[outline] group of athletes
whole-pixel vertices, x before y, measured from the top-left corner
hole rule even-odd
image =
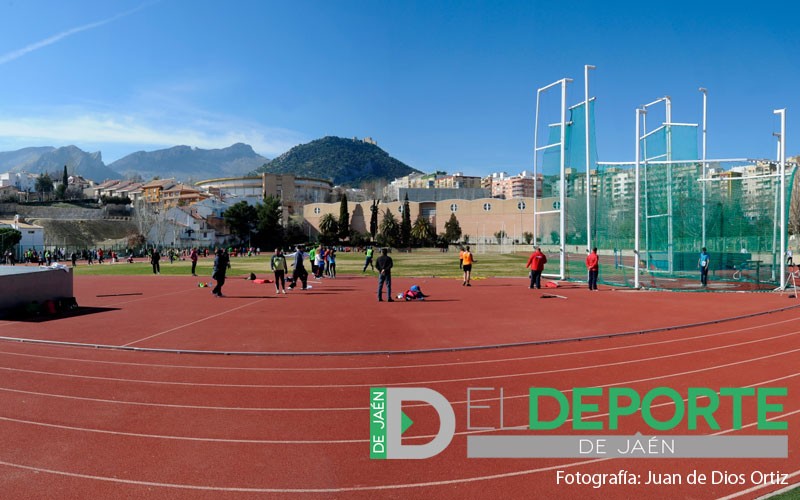
[[[305,261],[311,262],[312,274],[318,280],[324,277],[336,278],[336,251],[334,247],[317,246],[307,252],[303,245],[298,245],[293,253],[286,254],[278,247],[270,258],[270,269],[273,274],[276,294],[286,294],[287,284],[290,290],[296,288],[299,282],[303,290],[310,288],[308,284],[308,272],[305,267]],[[386,248],[381,250],[381,255],[373,265],[373,247],[368,247],[365,252],[365,262],[361,272],[365,272],[368,267],[379,272],[378,300],[382,302],[382,290],[386,285],[388,301],[393,301],[391,291],[391,270],[394,264]],[[535,246],[525,268],[530,270],[529,276],[530,280],[529,288],[541,289],[541,276],[548,259],[539,246]],[[211,292],[216,296],[221,297],[226,272],[230,265],[230,260],[226,252],[220,249],[216,252],[212,279],[217,280],[217,285]],[[472,267],[477,261],[468,245],[459,249],[459,267],[463,273],[462,286],[471,287]],[[599,259],[595,247],[585,259],[589,277],[588,284],[590,290],[597,291],[597,281],[599,269]],[[406,292],[405,297],[417,297],[413,290],[409,290],[413,293]],[[289,272],[289,259],[291,259],[291,276]],[[426,296],[419,292],[419,298]]]

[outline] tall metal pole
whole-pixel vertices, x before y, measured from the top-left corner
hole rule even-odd
[[[780,186],[780,243],[780,263],[781,288],[786,287],[786,261],[785,257],[786,253],[786,231],[785,182],[785,147],[786,129],[785,108],[777,110],[774,110],[774,114],[779,114],[781,127],[780,138],[780,162],[779,166]]]
[[[703,95],[703,107],[702,130],[702,213],[702,229],[701,246],[706,248],[706,187],[707,167],[706,163],[707,155],[707,89],[702,87],[698,89]]]
[[[592,248],[591,215],[591,171],[590,148],[590,126],[589,97],[589,71],[597,68],[592,65],[585,65],[585,145],[586,167],[585,187],[586,193],[586,220],[587,242],[587,252],[591,252]]]
[[[636,289],[640,288],[640,246],[639,242],[640,236],[640,165],[641,158],[640,145],[640,120],[642,116],[646,114],[646,109],[636,108],[636,139],[635,143],[636,147],[635,158],[635,198],[634,209],[635,227],[634,256],[635,260],[634,265],[634,286]]]
[[[538,164],[537,160],[538,154],[538,137],[539,115],[539,109],[541,89],[538,89],[536,97],[535,130],[534,131],[534,148],[533,169],[534,181],[533,204],[533,244],[537,246],[537,232],[538,228],[537,221],[537,194],[538,170]]]
[[[672,163],[672,138],[671,129],[672,125],[671,110],[671,100],[670,96],[665,96],[666,116],[667,125],[666,134],[667,160],[668,162],[666,166],[667,170],[667,219],[668,225],[667,229],[668,235],[668,270],[671,274],[674,270],[674,243],[673,220],[673,190],[672,171],[673,167]]]
[[[566,204],[566,185],[565,170],[566,138],[566,114],[567,110],[566,99],[566,88],[568,80],[563,78],[561,88],[561,108],[560,153],[560,189],[559,204],[560,252],[560,268],[559,272],[561,281],[565,279],[565,250],[566,220],[565,216]]]

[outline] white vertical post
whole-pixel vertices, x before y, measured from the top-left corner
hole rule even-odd
[[[640,120],[642,116],[646,114],[646,109],[636,108],[636,139],[635,143],[636,147],[635,158],[635,187],[634,194],[635,198],[634,209],[635,227],[634,256],[635,260],[634,265],[634,286],[636,289],[640,288],[640,245],[639,241],[640,237],[640,164],[641,157],[640,148]]]
[[[586,193],[586,220],[587,242],[587,252],[591,252],[592,248],[591,225],[591,171],[590,148],[590,132],[589,91],[589,71],[597,68],[592,65],[585,65],[585,145],[586,167],[585,187]]]
[[[779,188],[780,192],[780,270],[781,281],[780,285],[783,289],[786,285],[786,257],[786,242],[787,230],[786,226],[785,187],[785,145],[786,131],[785,108],[777,110],[774,110],[774,114],[779,114],[781,127],[780,138],[779,172],[780,180]]]
[[[698,89],[703,95],[703,106],[702,129],[702,202],[702,229],[701,246],[706,248],[706,187],[707,167],[706,163],[707,155],[707,89],[702,87]]]
[[[565,252],[566,220],[565,216],[566,208],[566,181],[565,174],[566,134],[566,115],[567,111],[566,96],[566,91],[567,79],[563,79],[561,87],[561,119],[560,142],[560,181],[561,185],[559,199],[559,219],[560,241],[560,268],[559,272],[561,281],[565,279]]]
[[[533,244],[537,246],[537,228],[538,230],[537,221],[537,194],[536,185],[538,177],[538,165],[537,161],[538,153],[538,137],[539,115],[539,109],[541,89],[537,90],[536,101],[535,127],[534,134],[534,148],[533,171],[534,179],[533,208]]]
[[[673,220],[673,188],[672,171],[673,167],[672,163],[672,138],[671,129],[672,125],[671,110],[671,100],[670,96],[665,96],[666,115],[667,127],[666,134],[667,160],[668,162],[666,166],[667,172],[667,204],[668,242],[667,246],[668,258],[668,270],[671,274],[674,270],[674,243]]]

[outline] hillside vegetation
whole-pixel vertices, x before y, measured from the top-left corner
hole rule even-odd
[[[358,140],[328,136],[293,148],[282,155],[268,162],[254,172],[257,174],[262,172],[275,173],[285,173],[314,178],[330,179],[337,185],[359,186],[362,182],[376,180],[390,180],[419,171],[392,157],[378,146]]]

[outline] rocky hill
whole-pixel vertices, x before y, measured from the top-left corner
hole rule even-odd
[[[376,145],[359,140],[328,136],[293,148],[259,168],[254,172],[287,173],[302,176],[334,180],[334,184],[356,186],[363,182],[380,179],[390,180],[418,171],[391,156]]]
[[[110,167],[128,177],[137,174],[146,180],[158,176],[162,178],[175,178],[185,181],[194,181],[213,178],[241,176],[264,164],[268,160],[254,151],[250,145],[238,143],[226,148],[206,150],[187,146],[177,146],[166,149],[148,152],[142,151],[131,154],[111,163]]]
[[[104,164],[101,152],[88,153],[83,151],[75,146],[57,147],[31,147],[9,152],[0,152],[0,172],[26,172],[39,174],[44,173],[56,174],[56,179],[60,179],[65,165],[67,166],[69,175],[76,174],[88,179],[100,182],[107,179],[120,178],[120,174]]]

